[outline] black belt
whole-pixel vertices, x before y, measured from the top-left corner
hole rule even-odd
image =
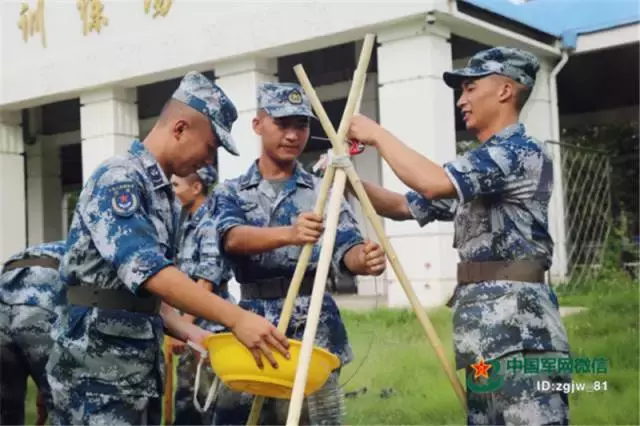
[[[515,261],[498,261],[476,262],[462,262],[458,264],[458,284],[468,284],[496,280],[541,283],[545,283],[545,269],[542,262],[534,260],[519,260]]]
[[[137,296],[128,290],[122,289],[99,289],[83,286],[71,286],[67,288],[67,296],[68,304],[77,305],[102,309],[118,309],[138,313],[143,313],[153,315],[160,313],[161,299],[158,297],[149,293],[142,296]]]
[[[240,283],[241,295],[242,299],[277,299],[286,298],[292,279],[291,277],[274,277],[272,278],[267,278],[250,282],[246,282]],[[309,296],[312,292],[315,274],[311,275],[305,275],[301,282],[298,295]]]
[[[23,259],[19,259],[8,262],[3,266],[2,273],[4,273],[15,269],[37,266],[48,268],[57,269],[59,268],[59,260],[46,256],[40,257],[30,257]]]

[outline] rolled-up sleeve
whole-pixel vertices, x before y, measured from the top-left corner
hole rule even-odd
[[[444,165],[444,169],[454,185],[458,194],[459,202],[464,203],[484,195],[489,195],[503,192],[514,172],[519,166],[518,155],[508,143],[492,146],[482,146],[466,153],[457,159]]]
[[[174,262],[165,256],[166,248],[160,241],[155,227],[152,222],[146,201],[143,184],[135,173],[129,173],[125,168],[114,168],[106,171],[95,184],[85,208],[80,213],[94,244],[104,260],[112,264],[119,278],[132,293],[137,293],[140,286],[148,279]]]
[[[458,203],[457,199],[448,199],[430,200],[424,196],[414,191],[408,191],[405,195],[409,208],[410,213],[421,227],[435,220],[442,221],[451,221],[455,218],[455,213]]]
[[[353,275],[346,267],[343,261],[344,257],[349,250],[355,246],[364,242],[364,240],[359,230],[357,221],[353,212],[346,200],[343,200],[341,206],[334,249],[333,266],[336,270],[346,274]]]
[[[217,237],[220,242],[220,247],[222,247],[222,242],[225,234],[234,227],[247,224],[247,220],[244,212],[239,205],[233,189],[221,184],[216,190],[214,194],[215,198],[215,207],[213,211],[215,218]]]

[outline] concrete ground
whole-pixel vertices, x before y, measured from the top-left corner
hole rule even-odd
[[[336,295],[334,297],[340,309],[358,311],[369,310],[379,308],[384,308],[388,306],[387,301],[385,296],[369,296],[347,295]],[[574,307],[562,306],[560,309],[560,313],[562,317],[581,312],[587,308],[581,307]]]

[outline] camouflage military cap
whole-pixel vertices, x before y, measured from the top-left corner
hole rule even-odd
[[[308,98],[302,89],[301,86],[295,83],[269,83],[261,83],[258,88],[258,108],[265,110],[271,117],[302,116],[316,118],[312,111]]]
[[[204,185],[208,187],[214,182],[216,181],[217,177],[217,173],[216,169],[212,166],[205,166],[205,167],[198,169],[196,172],[198,176]]]
[[[182,102],[202,113],[210,120],[214,134],[216,135],[219,142],[230,154],[238,156],[239,154],[231,134],[231,130],[234,123],[238,117],[237,109],[228,96],[224,93],[222,89],[200,73],[196,72],[189,72],[182,80],[178,88],[171,97]]]
[[[448,86],[455,89],[460,88],[463,81],[467,79],[479,78],[493,74],[499,74],[510,78],[526,86],[531,89],[534,85],[537,73],[539,69],[540,65],[538,58],[532,53],[515,48],[507,47],[497,47],[485,50],[477,53],[470,59],[466,67],[461,69],[457,69],[443,74],[443,79]]]

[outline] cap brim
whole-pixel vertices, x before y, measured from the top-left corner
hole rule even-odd
[[[303,116],[316,119],[317,121],[317,117],[313,113],[311,109],[306,108],[302,108],[293,112],[290,107],[268,107],[263,109],[272,117],[277,118],[293,116]]]
[[[214,122],[212,122],[213,127],[214,127],[220,143],[225,150],[231,154],[235,156],[239,156],[240,155],[233,138],[230,132],[218,125]]]
[[[463,81],[482,77],[489,75],[493,73],[492,71],[481,70],[470,68],[463,68],[443,73],[443,80],[450,88],[457,89],[461,88]]]

